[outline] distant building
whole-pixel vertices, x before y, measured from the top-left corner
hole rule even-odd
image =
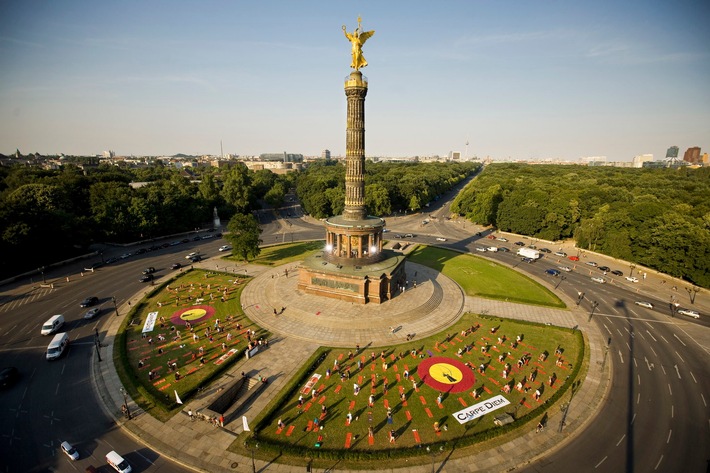
[[[683,160],[687,163],[692,164],[700,164],[700,155],[701,147],[691,147],[686,150]]]
[[[449,159],[455,161],[460,161],[461,159],[461,152],[457,151],[451,151],[449,154]]]
[[[594,157],[582,157],[580,160],[581,162],[586,164],[589,166],[605,166],[607,162],[607,157],[605,156],[598,156]]]
[[[666,155],[666,159],[673,158],[677,158],[679,150],[678,146],[672,146],[668,148]]]
[[[278,161],[286,163],[299,163],[303,162],[303,154],[295,154],[283,152],[284,153],[265,153],[260,155],[258,160],[266,162],[267,161]]]
[[[702,155],[701,160],[702,165],[706,166],[710,165],[709,157],[707,152]]]
[[[326,149],[325,148],[322,152],[321,157],[322,159],[329,160],[331,159],[331,155],[330,150]]]
[[[632,161],[633,165],[632,167],[636,168],[640,168],[644,166],[644,164],[642,163],[653,161],[653,154],[644,154],[636,156],[635,156]]]

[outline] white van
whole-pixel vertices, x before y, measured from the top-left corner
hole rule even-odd
[[[57,331],[64,323],[64,319],[63,315],[54,315],[48,320],[43,324],[41,331],[41,335],[49,335]]]
[[[108,464],[120,473],[131,473],[132,469],[126,460],[122,458],[119,454],[114,451],[110,451],[106,456],[106,460]]]
[[[51,360],[55,359],[61,356],[64,352],[68,346],[69,342],[69,338],[67,332],[63,332],[55,335],[54,337],[48,346],[46,354],[46,359]]]

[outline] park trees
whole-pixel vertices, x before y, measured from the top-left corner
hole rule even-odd
[[[259,245],[261,241],[260,237],[261,229],[256,218],[251,214],[235,214],[228,223],[227,228],[229,232],[223,236],[232,245],[232,255],[246,261],[256,258],[260,253]]]

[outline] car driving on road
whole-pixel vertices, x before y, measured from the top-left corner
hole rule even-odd
[[[625,279],[630,282],[636,283],[639,280],[635,277],[633,277],[627,276]]]
[[[598,283],[604,283],[607,281],[604,278],[600,277],[592,277],[591,280]]]
[[[642,307],[650,309],[653,309],[653,304],[649,302],[645,301],[636,301],[635,304]]]
[[[84,308],[93,306],[94,305],[98,303],[98,297],[94,296],[91,296],[86,298],[80,303],[80,307]]]
[[[84,315],[83,319],[91,319],[95,317],[100,311],[100,309],[99,307],[95,307],[91,309]]]
[[[684,315],[694,318],[699,319],[700,316],[698,312],[688,309],[687,309],[682,308],[677,310],[678,315],[679,314]]]

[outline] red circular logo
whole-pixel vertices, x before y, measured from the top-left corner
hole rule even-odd
[[[420,363],[417,368],[417,373],[424,383],[436,390],[455,393],[467,390],[473,387],[475,380],[474,371],[459,360],[443,357],[431,357]]]
[[[171,317],[171,323],[178,325],[184,325],[188,322],[193,325],[197,324],[212,317],[216,311],[213,307],[206,305],[198,305],[179,310],[173,313]]]

